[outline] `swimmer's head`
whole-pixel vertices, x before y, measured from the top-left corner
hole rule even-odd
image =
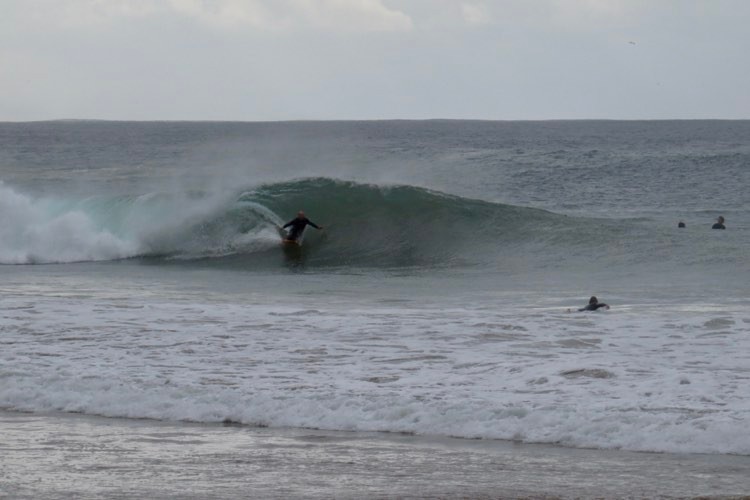
[[[717,219],[718,222],[722,224],[724,223],[724,218],[723,216],[719,216]]]
[[[678,228],[685,228],[686,226],[684,222],[680,221],[678,224]]]
[[[305,214],[304,211],[300,210],[299,212],[298,210],[297,217],[300,218],[305,218]]]
[[[590,301],[589,299],[589,304],[597,304],[598,302],[598,300],[596,296],[591,296]]]

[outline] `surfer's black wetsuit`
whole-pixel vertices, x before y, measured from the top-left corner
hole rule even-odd
[[[287,236],[286,237],[287,240],[296,241],[303,233],[306,226],[309,225],[317,229],[321,228],[307,218],[295,218],[289,222],[284,225],[283,228],[291,227]]]
[[[591,303],[586,306],[585,307],[578,310],[579,312],[584,311],[594,311],[602,307],[609,307],[607,304],[603,303]]]
[[[726,229],[725,225],[717,222],[712,227],[712,229]]]

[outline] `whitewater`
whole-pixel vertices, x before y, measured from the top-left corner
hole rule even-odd
[[[415,305],[407,299],[378,305],[339,297],[324,308],[317,299],[298,297],[290,304],[282,297],[254,297],[246,303],[166,300],[147,293],[148,301],[108,294],[93,302],[82,291],[69,290],[70,297],[15,297],[4,300],[3,339],[3,385],[0,394],[4,407],[27,411],[59,410],[97,415],[205,422],[234,422],[262,426],[397,432],[566,444],[571,446],[656,451],[749,454],[750,443],[746,438],[748,345],[746,304],[728,304],[701,311],[678,307],[652,309],[646,304],[624,304],[604,318],[561,313],[562,303],[526,308],[512,300],[476,301],[468,306],[443,300],[437,305]]]
[[[0,345],[0,409],[45,414],[60,412],[172,422],[235,423],[254,427],[383,432],[650,452],[750,455],[750,399],[749,218],[745,189],[749,180],[749,122],[437,122],[272,123],[268,124],[64,122],[0,125]],[[309,230],[299,255],[281,250],[276,229],[301,209],[326,230]],[[577,313],[593,293],[613,307],[607,312]],[[709,230],[718,214],[727,218],[727,231]]]

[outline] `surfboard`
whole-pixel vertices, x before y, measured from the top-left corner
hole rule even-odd
[[[284,229],[279,227],[278,230],[279,235],[281,238],[281,242],[284,247],[290,247],[294,248],[301,247],[302,242],[302,238],[295,240],[287,239],[288,233]]]

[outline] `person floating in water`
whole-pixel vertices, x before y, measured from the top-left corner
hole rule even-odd
[[[712,229],[726,229],[725,225],[724,224],[724,218],[723,216],[719,216],[717,219],[717,221],[712,227]]]
[[[681,228],[686,228],[686,226],[684,222],[680,221],[679,223],[678,221],[678,226],[676,227]]]
[[[610,309],[610,306],[604,303],[599,303],[596,296],[592,296],[589,301],[588,305],[582,308],[577,311],[595,311],[600,308]]]
[[[291,228],[288,233],[284,238],[285,241],[292,242],[297,242],[300,237],[302,236],[307,225],[309,225],[319,230],[324,228],[315,224],[306,217],[304,212],[300,210],[295,219],[293,219],[284,225],[281,229]]]

